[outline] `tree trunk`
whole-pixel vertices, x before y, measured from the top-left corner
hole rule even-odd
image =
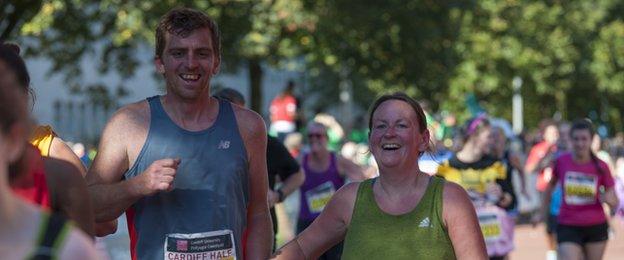
[[[262,81],[263,73],[262,68],[258,59],[250,59],[248,62],[250,89],[250,108],[258,113],[262,115]]]

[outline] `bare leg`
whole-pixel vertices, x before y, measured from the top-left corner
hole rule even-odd
[[[558,259],[563,260],[583,260],[584,255],[583,252],[583,248],[579,245],[575,243],[569,242],[565,242],[558,245]]]
[[[546,233],[547,239],[548,250],[546,254],[546,260],[556,260],[557,258],[557,243],[556,234],[554,233],[550,234]]]
[[[556,234],[548,234],[547,232],[546,236],[547,234],[548,249],[553,251],[557,250],[557,243]]]
[[[585,244],[584,248],[587,260],[598,260],[602,259],[607,243],[607,241],[600,241],[602,242],[597,242],[589,243]]]

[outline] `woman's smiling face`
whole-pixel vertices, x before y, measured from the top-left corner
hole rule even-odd
[[[417,161],[421,153],[426,150],[429,139],[429,132],[426,130],[421,133],[416,113],[412,107],[406,102],[399,100],[387,100],[380,104],[373,113],[371,134],[369,138],[371,151],[379,165],[388,168],[392,168]]]

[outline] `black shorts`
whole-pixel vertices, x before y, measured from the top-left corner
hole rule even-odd
[[[557,216],[555,215],[549,214],[547,219],[546,222],[546,228],[547,234],[555,234],[557,229]]]
[[[557,225],[557,240],[558,244],[566,242],[570,242],[575,243],[581,245],[588,243],[596,242],[600,242],[608,240],[608,223],[605,222],[600,224],[588,226],[575,226],[565,225],[561,224]]]

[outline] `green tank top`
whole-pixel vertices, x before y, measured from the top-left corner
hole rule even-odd
[[[456,259],[451,241],[443,224],[442,215],[442,200],[444,180],[439,177],[433,176],[421,200],[413,210],[405,214],[396,216],[387,214],[380,209],[375,201],[372,187],[376,179],[370,179],[362,182],[359,186],[351,222],[347,230],[343,252],[342,259]]]

